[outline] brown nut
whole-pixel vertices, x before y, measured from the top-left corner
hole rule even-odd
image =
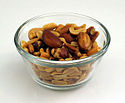
[[[88,28],[87,31],[88,34],[93,35],[95,34],[95,28],[92,26]]]
[[[50,31],[56,36],[59,37],[60,35],[58,32],[53,30],[54,31]]]
[[[73,39],[71,35],[66,33],[62,33],[64,34],[61,34],[61,37],[65,38],[66,42],[71,43],[72,40],[73,42]]]
[[[65,44],[65,45],[68,49],[70,53],[74,53],[80,51],[78,50],[80,49],[76,48],[70,44],[68,43]]]
[[[42,40],[43,31],[38,31],[37,33],[36,31],[37,38],[41,39]]]
[[[94,35],[90,36],[93,43],[95,41],[99,34],[100,33],[96,31]]]
[[[92,46],[92,43],[90,38],[88,34],[81,32],[78,36],[77,40],[78,38],[78,43],[81,49],[84,50],[90,50]]]
[[[42,25],[44,26],[42,27],[44,30],[53,29],[57,27],[57,24],[53,23],[49,23],[49,24]]]
[[[62,46],[62,44],[61,40],[48,30],[44,30],[43,33],[43,39],[44,43],[50,47],[57,48]]]
[[[61,30],[64,26],[65,25],[59,24],[56,29],[57,32],[60,32]]]
[[[29,40],[30,39],[32,39],[37,37],[36,33],[43,30],[42,28],[32,28],[28,33]]]
[[[73,35],[79,35],[80,32],[86,32],[86,29],[84,28],[80,28],[76,30],[75,29],[74,25],[73,27],[72,25],[69,29],[70,33]]]
[[[100,49],[99,47],[94,47],[96,48],[93,48],[87,52],[88,57],[89,56],[94,54],[98,52]]]
[[[68,53],[67,49],[63,48],[61,48],[60,55],[60,57],[64,58],[68,58],[69,57],[69,53]]]
[[[32,44],[29,44],[28,46],[30,54],[31,53],[35,52],[34,51],[34,48]]]
[[[68,32],[68,31],[70,27],[70,25],[67,25],[63,27],[60,31],[60,33],[64,33]]]
[[[22,48],[27,48],[28,45],[26,44],[28,43],[23,40],[22,41]]]
[[[87,33],[90,37],[93,43],[95,41],[99,34],[99,32],[94,30],[96,29],[92,26],[87,29]]]

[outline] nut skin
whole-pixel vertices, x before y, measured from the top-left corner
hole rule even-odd
[[[50,47],[57,48],[62,46],[62,44],[61,40],[48,30],[44,30],[43,33],[43,39],[44,43]]]
[[[85,50],[90,50],[92,46],[92,42],[88,34],[86,33],[80,32],[80,33],[77,38],[78,40],[78,42],[80,49]]]
[[[68,53],[67,49],[63,48],[61,48],[60,55],[60,57],[64,58],[64,59],[69,57],[69,53]]]
[[[62,36],[61,37],[65,38],[65,39],[67,43],[71,43],[73,40],[72,36],[70,34],[64,33],[60,35]]]

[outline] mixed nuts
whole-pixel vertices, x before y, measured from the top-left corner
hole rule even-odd
[[[92,26],[87,29],[86,28],[86,24],[80,25],[82,26],[78,26],[75,24],[65,24],[67,25],[60,24],[58,25],[54,23],[48,23],[50,24],[46,24],[41,28],[32,28],[28,33],[29,41],[22,41],[22,49],[23,47],[25,51],[35,56],[39,57],[43,59],[59,61],[66,61],[80,59],[85,58],[96,53],[97,52],[102,49],[98,46],[98,45],[96,41],[95,41],[99,34],[99,32],[95,30],[96,29]],[[85,79],[88,75],[92,69],[92,68],[91,64],[87,64],[83,66],[78,67],[62,68],[55,68],[45,67],[31,63],[34,71],[42,81],[52,84],[57,85],[68,85],[72,84],[77,83]]]

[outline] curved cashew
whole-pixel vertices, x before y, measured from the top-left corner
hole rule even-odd
[[[55,36],[59,37],[61,35],[59,33],[55,31],[51,31],[51,34],[52,32]]]
[[[28,32],[28,36],[30,40],[37,37],[37,32],[44,30],[41,28],[33,28]]]
[[[69,28],[70,33],[73,35],[77,35],[81,32],[86,32],[86,29],[84,28],[80,28],[76,30],[74,28],[76,27],[72,26]]]
[[[53,29],[57,27],[57,24],[53,23],[49,23],[49,24],[42,25],[44,26],[42,28],[46,30],[51,29]]]

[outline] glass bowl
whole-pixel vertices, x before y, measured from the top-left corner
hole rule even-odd
[[[34,81],[35,81],[41,85],[51,89],[62,90],[68,89],[75,88],[84,84],[91,78],[95,70],[97,65],[103,56],[106,52],[109,46],[110,42],[110,35],[108,31],[104,25],[98,21],[90,17],[83,15],[75,13],[49,13],[51,14],[46,14],[38,16],[35,17],[28,20],[19,27],[15,35],[14,40],[16,47],[18,51],[23,58],[26,64],[27,68],[31,75]],[[21,41],[23,40],[28,41],[28,31],[32,28],[42,27],[45,24],[50,23],[53,22],[57,24],[62,24],[73,23],[79,25],[86,24],[87,26],[87,28],[91,26],[94,26],[97,31],[99,31],[100,34],[96,40],[98,44],[102,49],[98,52],[88,57],[82,59],[69,61],[58,61],[46,60],[32,55],[26,52],[25,51],[21,46]]]

